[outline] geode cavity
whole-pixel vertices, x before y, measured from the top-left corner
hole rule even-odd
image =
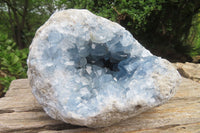
[[[175,88],[180,78],[179,74],[167,60],[155,56],[138,43],[129,32],[118,24],[101,17],[97,16],[86,10],[69,9],[69,10],[60,11],[53,14],[45,24],[39,28],[30,47],[30,51],[28,59],[28,75],[34,96],[43,107],[47,114],[53,118],[61,120],[67,123],[83,125],[90,127],[99,127],[108,126],[112,124],[136,115],[146,110],[159,105],[165,102],[173,96],[175,92]]]

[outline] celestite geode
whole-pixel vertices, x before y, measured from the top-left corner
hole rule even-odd
[[[46,23],[38,29],[30,47],[30,52],[28,58],[28,75],[34,96],[43,107],[47,114],[53,118],[58,119],[70,124],[84,125],[90,127],[100,127],[107,126],[136,115],[146,110],[164,103],[174,95],[176,87],[180,79],[180,75],[167,60],[155,56],[138,43],[129,32],[118,24],[93,14],[87,10],[70,9],[54,13]]]

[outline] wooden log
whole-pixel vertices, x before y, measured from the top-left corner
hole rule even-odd
[[[152,109],[139,115],[121,122],[109,127],[94,129],[64,123],[60,121],[52,119],[47,115],[45,113],[41,107],[37,102],[33,96],[27,79],[20,79],[12,81],[11,85],[9,90],[3,98],[0,98],[0,133],[37,133],[35,132],[44,133],[96,133],[100,132],[111,133],[153,133],[157,132],[170,133],[178,132],[183,133],[191,132],[192,133],[200,133],[200,83],[189,79],[183,78],[182,82],[175,96],[170,100],[166,103],[158,107]]]

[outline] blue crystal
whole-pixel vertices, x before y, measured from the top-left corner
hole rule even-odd
[[[161,104],[168,100],[175,93],[169,93],[175,88],[180,76],[176,70],[171,66],[169,62],[153,55],[140,44],[129,32],[119,25],[108,20],[97,16],[86,10],[72,10],[61,11],[56,13],[38,30],[34,39],[30,47],[30,51],[28,59],[28,77],[35,96],[46,112],[52,117],[74,124],[84,125],[94,127],[108,126],[123,119],[129,118],[150,108]],[[115,112],[119,117],[115,118]],[[139,105],[140,109],[135,107]]]

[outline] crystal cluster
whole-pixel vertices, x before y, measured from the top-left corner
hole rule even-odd
[[[157,57],[153,55],[135,40],[133,36],[126,30],[118,24],[93,14],[87,10],[70,9],[54,13],[46,23],[39,28],[30,47],[30,51],[28,59],[28,75],[34,96],[43,107],[46,113],[53,118],[61,120],[67,123],[82,125],[90,127],[99,127],[108,126],[112,124],[136,115],[146,110],[164,103],[174,95],[176,87],[180,79],[179,74],[167,60]]]

